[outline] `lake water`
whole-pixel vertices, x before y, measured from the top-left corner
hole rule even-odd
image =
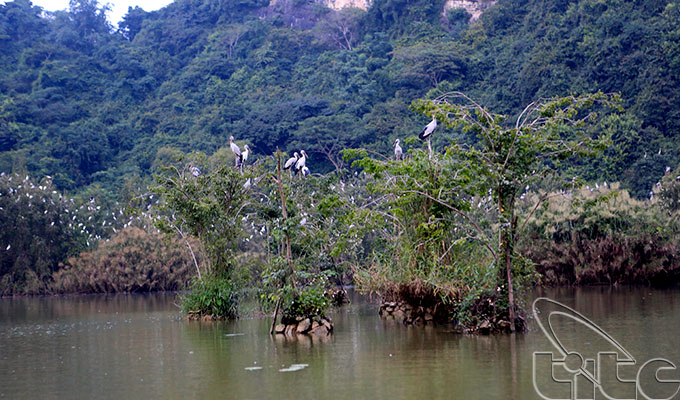
[[[174,294],[49,297],[0,299],[0,398],[25,399],[156,399],[396,399],[417,399],[492,398],[523,399],[538,398],[532,383],[534,352],[553,350],[548,340],[533,321],[529,333],[513,335],[471,336],[452,333],[448,327],[412,327],[378,319],[377,304],[352,292],[352,303],[332,313],[336,332],[327,338],[310,337],[286,338],[269,336],[270,318],[244,318],[235,322],[186,322],[180,316]],[[532,296],[544,295],[568,305],[593,321],[635,357],[638,367],[650,358],[663,357],[680,366],[680,290],[657,290],[646,288],[539,289]],[[562,323],[564,344],[599,350],[601,345],[593,331],[570,321]],[[537,368],[538,380],[546,384],[550,367]]]

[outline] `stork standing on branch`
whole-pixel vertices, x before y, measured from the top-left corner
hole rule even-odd
[[[234,143],[234,137],[230,135],[230,147],[235,157],[235,167],[239,167],[241,162],[242,153],[238,145]]]
[[[427,140],[428,149],[429,153],[429,158],[433,157],[432,156],[431,140],[431,135],[436,128],[437,126],[437,121],[435,116],[434,115],[432,121],[425,126],[419,135],[419,139],[422,141],[423,140]]]
[[[403,151],[400,145],[400,140],[398,139],[396,139],[394,145],[394,150],[395,160],[400,161],[403,154]]]
[[[306,165],[307,154],[306,154],[305,150],[300,150],[301,155],[300,157],[295,164],[295,172],[296,174],[300,172]]]
[[[240,164],[241,172],[242,174],[243,172],[243,168],[248,158],[250,153],[250,149],[248,145],[246,145],[248,144],[244,145],[244,150],[241,154]]]
[[[289,174],[290,172],[292,177],[291,169],[292,170],[293,169],[300,157],[298,153],[299,152],[294,152],[294,155],[286,161],[283,167],[284,170],[289,170]]]

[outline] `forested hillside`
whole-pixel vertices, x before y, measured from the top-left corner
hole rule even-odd
[[[599,91],[622,93],[626,113],[602,120],[597,132],[611,136],[613,145],[600,157],[581,165],[572,162],[567,172],[592,180],[618,180],[641,197],[664,175],[665,166],[676,168],[680,145],[680,4],[675,1],[559,0],[500,0],[471,25],[462,9],[442,15],[443,1],[417,0],[375,0],[370,10],[346,9],[337,12],[307,0],[280,0],[270,6],[267,0],[178,0],[155,13],[131,8],[117,29],[106,21],[104,7],[96,0],[72,0],[68,12],[47,13],[25,0],[15,0],[0,6],[0,171],[52,177],[57,188],[73,192],[100,193],[116,199],[130,183],[144,181],[156,167],[165,162],[173,149],[211,153],[227,146],[230,135],[251,147],[256,157],[272,153],[278,147],[285,152],[306,148],[312,172],[325,172],[342,166],[341,148],[363,146],[388,154],[394,139],[415,135],[426,120],[408,109],[412,100],[458,89],[498,111],[517,114],[527,103],[542,97]]]

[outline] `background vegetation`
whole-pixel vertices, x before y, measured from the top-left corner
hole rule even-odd
[[[0,5],[0,199],[0,293],[48,293],[54,291],[134,291],[184,287],[195,273],[192,296],[185,298],[186,311],[235,317],[241,288],[255,283],[264,309],[283,304],[285,314],[323,313],[327,308],[327,288],[354,275],[367,287],[391,282],[393,294],[405,295],[399,283],[415,281],[434,295],[457,298],[460,304],[478,306],[475,299],[502,300],[497,273],[477,240],[515,218],[527,218],[528,240],[505,253],[537,261],[545,283],[657,283],[677,280],[677,215],[680,199],[674,161],[680,154],[680,4],[670,0],[542,1],[500,0],[473,24],[461,9],[442,14],[443,2],[376,0],[367,11],[352,9],[333,11],[311,1],[217,0],[178,0],[155,13],[132,7],[117,28],[106,22],[106,8],[96,0],[71,0],[69,10],[49,13],[25,0],[16,0]],[[429,119],[413,111],[435,112],[428,101],[452,91],[461,91],[495,112],[493,123],[518,114],[533,101],[576,93],[620,93],[624,112],[603,115],[581,133],[606,144],[597,158],[556,158],[536,165],[526,153],[522,178],[511,183],[517,214],[496,216],[488,212],[504,181],[492,173],[485,173],[466,150],[485,145],[480,133],[448,122],[448,131],[434,135],[435,162],[412,138]],[[389,158],[395,138],[403,139],[406,161],[386,168],[391,175],[408,177],[395,190],[418,190],[486,221],[473,231],[443,204],[409,193],[393,199],[395,187],[348,165],[340,151],[362,147],[362,157]],[[313,176],[303,179],[278,172],[277,148],[288,154],[305,148]],[[227,144],[231,135],[254,151],[245,170],[237,170]],[[461,157],[468,157],[467,174],[451,176]],[[174,238],[174,246],[161,241],[154,227]],[[472,290],[486,280],[489,294]],[[536,210],[531,199],[551,199]],[[573,182],[570,192],[556,180]],[[455,189],[441,197],[440,187]],[[229,300],[220,304],[211,300],[216,296]],[[426,100],[410,109],[413,99]],[[581,182],[592,187],[578,192]]]
[[[26,0],[15,0],[0,7],[0,171],[51,177],[57,189],[79,192],[95,187],[111,198],[119,197],[125,180],[135,176],[147,181],[169,149],[213,153],[226,144],[231,134],[248,142],[256,155],[306,148],[312,171],[323,172],[342,166],[339,150],[348,147],[363,147],[386,152],[395,138],[412,135],[425,120],[407,109],[412,100],[456,88],[497,112],[517,116],[523,106],[538,98],[589,92],[621,92],[626,113],[601,124],[612,133],[614,144],[601,159],[575,163],[572,167],[583,178],[618,181],[636,197],[644,196],[680,154],[678,138],[680,101],[680,4],[669,0],[607,1],[541,1],[501,0],[472,25],[467,24],[468,15],[459,10],[441,16],[442,2],[376,0],[368,11],[354,10],[333,11],[310,1],[280,1],[270,6],[266,1],[178,0],[156,12],[132,8],[116,29],[105,20],[103,6],[96,0],[74,0],[66,12],[46,13]]]

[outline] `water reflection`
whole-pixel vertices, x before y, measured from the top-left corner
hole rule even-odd
[[[334,313],[335,333],[330,336],[270,337],[268,319],[245,318],[235,322],[187,322],[181,319],[172,294],[128,296],[86,296],[0,299],[0,394],[0,398],[239,398],[361,398],[384,399],[407,398],[537,398],[531,383],[533,350],[550,351],[550,344],[535,329],[527,334],[478,337],[453,334],[445,327],[409,327],[376,318],[377,305],[354,293],[352,304]],[[680,346],[675,332],[680,325],[680,291],[639,288],[538,289],[535,294],[556,298],[590,318],[642,360],[661,355],[680,363]],[[568,339],[597,347],[590,338],[567,326]]]

